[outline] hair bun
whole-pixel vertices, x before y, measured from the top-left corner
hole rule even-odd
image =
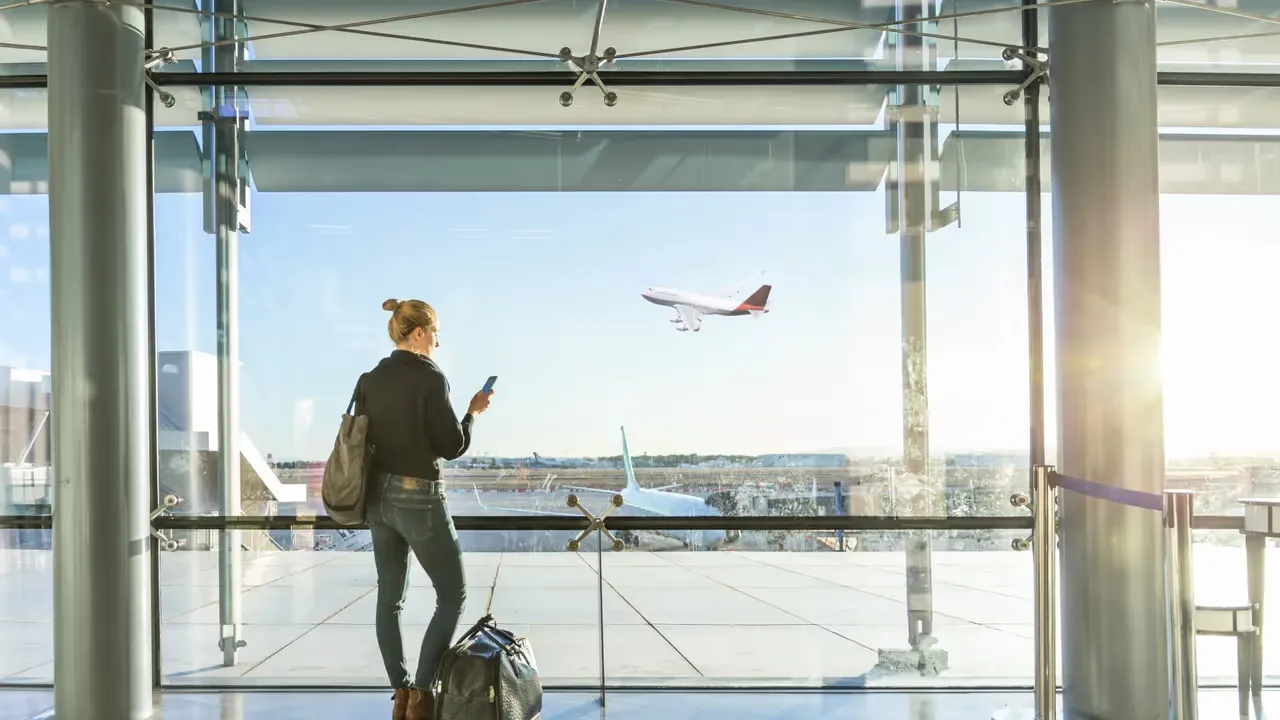
[[[393,312],[398,308],[399,302],[395,299],[388,299],[382,304],[382,308],[386,311]]]

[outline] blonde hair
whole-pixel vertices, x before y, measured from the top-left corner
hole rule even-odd
[[[430,331],[436,329],[437,317],[436,311],[429,305],[419,300],[410,300],[398,301],[394,299],[388,299],[382,305],[382,309],[393,313],[388,323],[388,333],[393,342],[398,345],[405,343],[416,329],[421,328],[425,331]]]

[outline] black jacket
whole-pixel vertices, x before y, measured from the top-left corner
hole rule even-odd
[[[440,368],[430,359],[409,351],[396,350],[361,378],[357,391],[357,413],[369,417],[369,439],[374,449],[375,471],[433,480],[439,479],[442,461],[461,457],[469,449],[473,416],[468,414],[459,421],[450,404],[448,382]]]

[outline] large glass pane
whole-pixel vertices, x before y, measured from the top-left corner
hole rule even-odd
[[[252,189],[240,244],[241,450],[273,512],[323,512],[315,497],[318,472],[356,377],[387,351],[381,296],[420,296],[436,305],[446,326],[439,359],[451,377],[458,409],[490,373],[500,375],[498,402],[479,424],[470,454],[448,470],[457,490],[482,489],[476,510],[527,512],[539,503],[558,508],[569,487],[628,488],[620,426],[627,426],[635,485],[681,491],[629,501],[621,512],[671,513],[665,504],[693,494],[698,514],[822,514],[835,511],[835,481],[841,481],[842,513],[943,513],[944,484],[964,495],[944,511],[967,515],[1002,513],[1008,488],[1025,486],[1025,261],[1021,196],[1011,189],[977,195],[965,183],[988,174],[988,158],[966,162],[961,141],[1019,143],[1017,117],[989,87],[920,96],[939,120],[899,182],[894,134],[875,125],[734,128],[521,130],[509,119],[496,132],[413,126],[418,89],[250,88],[245,102],[252,116],[242,140]],[[189,379],[179,362],[161,361],[161,418],[204,443],[217,424],[213,240],[206,231],[203,194],[186,192],[203,136],[193,122],[201,97],[192,90],[166,118],[159,163],[174,179],[157,198],[157,331],[162,353],[193,354]],[[924,246],[928,393],[926,467],[903,466],[902,234],[897,216],[900,184],[914,187],[911,201],[936,209]],[[723,107],[747,115],[770,100],[740,97]],[[711,298],[670,300],[655,289],[665,286]],[[936,507],[906,508],[931,483]],[[296,335],[299,324],[324,328],[324,340]],[[202,417],[168,417],[170,406]],[[374,117],[343,108],[381,108]]]
[[[1266,411],[1280,401],[1280,385],[1266,363],[1267,340],[1259,345],[1243,339],[1257,336],[1257,319],[1280,304],[1280,294],[1269,280],[1269,268],[1280,258],[1269,227],[1278,219],[1271,200],[1279,187],[1273,168],[1276,145],[1266,114],[1256,114],[1278,91],[1228,88],[1161,87],[1160,91],[1161,265],[1165,450],[1167,487],[1195,490],[1198,515],[1241,515],[1240,497],[1276,495],[1280,471],[1280,442]],[[1204,606],[1247,603],[1243,538],[1235,531],[1204,531],[1196,534],[1196,602]],[[1206,637],[1199,639],[1198,669],[1202,683],[1235,682],[1237,665],[1233,639]],[[1047,191],[1042,199],[1045,206],[1047,377],[1053,379],[1052,223],[1047,222],[1053,196]],[[1051,192],[1049,142],[1043,144],[1045,190]],[[1054,393],[1048,395],[1052,422]],[[1274,673],[1268,658],[1264,671]]]
[[[896,67],[892,45],[901,30],[916,38],[923,34],[935,49],[928,69],[1005,69],[999,60],[1002,47],[1021,43],[1018,4],[1004,0],[977,16],[964,13],[975,9],[955,3],[832,3],[815,0],[781,3],[771,0],[720,2],[666,2],[643,0],[609,4],[601,26],[598,51],[616,50],[617,64],[606,66],[604,76],[624,71],[695,71],[882,70]],[[568,0],[478,3],[456,0],[427,7],[403,0],[386,0],[355,5],[330,4],[321,7],[291,0],[256,0],[242,3],[244,19],[238,31],[227,26],[219,40],[234,32],[249,39],[241,71],[371,70],[467,72],[565,71],[566,85],[573,79],[558,57],[563,47],[580,57],[589,53],[599,5]],[[159,45],[174,48],[178,62],[165,67],[170,70],[207,69],[214,62],[200,52],[200,14],[229,11],[232,4],[200,3],[200,10],[167,2],[155,7]],[[937,19],[930,23],[911,22],[925,14]]]
[[[928,534],[933,542],[933,633],[936,643],[923,669],[909,649],[906,550],[915,539],[903,532],[850,533],[852,551],[838,553],[806,543],[806,533],[791,532],[786,548],[731,552],[629,551],[604,555],[605,580],[644,619],[642,625],[606,621],[608,681],[613,685],[886,687],[1028,685],[1033,676],[1031,555],[1009,549],[1018,532],[974,531],[971,543],[954,534]]]
[[[45,72],[46,54],[46,29],[47,7],[42,3],[10,3],[0,13],[0,75],[20,75],[41,74]]]
[[[1238,531],[1196,531],[1194,538],[1194,594],[1197,605],[1224,607],[1248,605],[1247,573],[1243,537]],[[1237,640],[1230,636],[1200,636],[1197,641],[1197,667],[1201,685],[1218,684],[1236,685],[1237,681]],[[1266,588],[1264,603],[1264,617],[1275,617],[1280,610],[1280,557],[1271,546],[1265,558]],[[1274,631],[1263,633],[1263,683],[1274,683],[1280,674],[1280,639]]]
[[[1274,20],[1280,7],[1274,0],[1251,0],[1239,3],[1206,2],[1162,4],[1157,15],[1158,58],[1161,70],[1178,71],[1240,73],[1273,73],[1280,69],[1280,36],[1275,33]]]
[[[53,678],[53,660],[52,593],[53,587],[51,531],[42,529],[0,529],[0,684],[51,683]]]
[[[1274,170],[1278,147],[1271,117],[1257,110],[1280,99],[1278,90],[1161,88],[1161,275],[1163,303],[1166,464],[1171,486],[1197,490],[1196,512],[1200,514],[1241,515],[1240,497],[1275,497],[1280,489],[1280,438],[1270,410],[1280,404],[1280,382],[1267,359],[1277,345],[1266,338],[1256,342],[1258,322],[1280,308],[1280,291],[1270,279],[1270,269],[1280,262],[1280,248],[1271,229],[1280,218],[1273,199],[1280,186]],[[1243,536],[1229,531],[1199,533],[1196,558],[1196,603],[1203,605],[1246,605],[1248,601]],[[1206,637],[1199,640],[1198,668],[1202,682],[1237,682],[1236,642],[1230,637]],[[1266,616],[1276,617],[1276,561],[1273,548],[1267,552]],[[1277,674],[1274,632],[1264,633],[1263,673],[1270,680]]]
[[[378,606],[377,573],[370,547],[343,547],[318,543],[319,531],[300,528],[289,531],[270,531],[276,549],[244,551],[241,560],[243,646],[234,664],[228,664],[218,646],[220,610],[217,531],[175,531],[183,547],[160,555],[163,671],[166,683],[176,685],[387,685],[374,625]],[[460,531],[458,535],[463,554],[467,598],[455,639],[486,613],[492,613],[502,626],[530,639],[545,683],[555,686],[599,683],[597,571],[593,544],[585,544],[583,552],[566,552],[563,537],[552,543],[541,533],[514,531]],[[408,594],[400,617],[404,649],[410,672],[416,667],[423,635],[436,606],[431,581],[419,565],[411,559]],[[606,596],[606,621],[634,623],[638,615],[611,589]],[[270,532],[245,530],[245,538]]]
[[[1158,68],[1161,72],[1275,73],[1280,67],[1280,35],[1275,32],[1274,19],[1280,11],[1280,5],[1274,0],[1249,0],[1245,2],[1163,2],[1157,4],[1156,20]],[[1038,14],[1040,22],[1039,45],[1047,48],[1049,41],[1049,25],[1052,21],[1054,11],[1041,9]],[[1236,92],[1248,93],[1241,88]]]
[[[49,513],[50,487],[48,483],[51,452],[49,420],[51,384],[50,379],[51,326],[49,272],[49,233],[47,192],[48,166],[45,127],[46,93],[42,90],[9,90],[0,92],[0,152],[5,170],[0,175],[0,515]]]
[[[49,237],[47,191],[48,169],[45,129],[46,93],[41,90],[0,90],[0,152],[5,170],[0,175],[0,516],[49,515],[51,446],[49,418],[51,406],[50,360],[51,325],[49,275]],[[0,526],[0,659],[0,683],[51,682],[53,672],[51,531]]]
[[[382,88],[250,88],[239,97],[248,117],[239,138],[248,186],[241,198],[238,277],[240,362],[219,360],[216,342],[216,242],[196,173],[220,164],[203,159],[217,131],[194,124],[209,94],[188,89],[159,118],[157,195],[157,337],[160,345],[161,483],[185,500],[175,513],[321,515],[317,484],[357,375],[389,352],[383,298],[421,297],[441,312],[439,362],[450,377],[458,410],[489,374],[500,376],[494,407],[479,420],[469,454],[447,465],[454,515],[571,516],[570,492],[598,505],[618,491],[624,515],[1008,515],[1007,494],[1026,487],[1026,334],[1023,198],[1013,189],[977,196],[964,182],[992,174],[985,156],[972,163],[958,145],[970,138],[1017,142],[1021,116],[987,88],[835,90],[860,110],[837,126],[819,98],[781,126],[792,90],[685,88],[743,126],[708,125],[709,114],[655,93],[636,111],[615,107],[628,125],[549,129],[545,110],[508,116],[478,102],[440,127],[429,127],[430,90]],[[1010,537],[977,531],[911,535],[666,530],[620,534],[629,547],[655,551],[723,549],[757,552],[887,551],[902,607],[900,644],[907,648],[905,596],[926,597],[928,571],[946,568],[928,552],[1007,553]],[[240,367],[240,491],[230,506],[219,467],[218,363]],[[246,568],[298,539],[244,532],[238,542]],[[367,531],[328,531],[311,535],[303,545],[332,552],[368,547]],[[618,665],[623,678],[695,677],[668,652],[657,665]],[[504,551],[559,549],[566,538],[520,532],[502,540]],[[567,628],[541,638],[555,647],[579,644]],[[499,616],[504,622],[554,627],[573,625],[562,617],[527,623]],[[851,626],[879,627],[890,611]],[[917,599],[911,617],[922,623],[928,608]],[[775,670],[756,668],[742,677],[775,677]],[[913,303],[914,326],[904,322],[903,303]],[[575,678],[585,670],[567,664],[558,674]],[[722,668],[710,673],[736,683],[742,678]],[[672,120],[655,130],[646,127],[666,112]],[[917,264],[904,266],[904,246],[912,247]]]

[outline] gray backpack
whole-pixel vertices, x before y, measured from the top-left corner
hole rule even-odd
[[[366,519],[366,493],[373,466],[373,452],[368,440],[369,418],[361,413],[362,408],[357,407],[360,385],[366,375],[361,375],[342,421],[333,449],[324,470],[321,492],[324,507],[331,518],[344,525],[362,525]]]

